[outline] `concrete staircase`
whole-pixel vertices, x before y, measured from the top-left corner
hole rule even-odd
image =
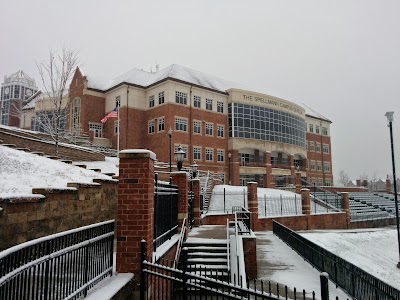
[[[188,249],[187,268],[188,272],[195,273],[195,274],[213,278],[224,281],[228,281],[229,277],[228,262],[228,253],[227,240],[225,239],[200,239],[193,241],[189,240],[182,245]]]

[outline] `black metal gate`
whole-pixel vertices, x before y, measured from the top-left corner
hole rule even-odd
[[[290,292],[286,286],[283,288],[277,284],[272,284],[270,282],[243,280],[234,278],[233,282],[227,282],[222,280],[222,276],[218,276],[220,271],[205,268],[201,268],[196,272],[188,272],[187,267],[187,248],[184,248],[182,252],[181,269],[174,268],[174,260],[161,260],[158,262],[149,262],[145,254],[146,246],[146,242],[142,240],[141,249],[141,262],[140,295],[140,300],[157,299],[176,299],[180,300],[187,299],[252,299],[269,300],[288,299]],[[315,299],[315,293],[306,293],[305,290],[296,292],[296,288],[293,289],[290,299]],[[245,287],[241,282],[246,282]]]

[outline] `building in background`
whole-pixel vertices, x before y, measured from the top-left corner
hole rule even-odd
[[[16,72],[9,76],[5,76],[4,81],[1,85],[0,100],[1,113],[0,114],[0,124],[4,125],[13,126],[19,127],[22,116],[22,108],[26,103],[27,99],[33,96],[38,90],[34,79],[29,76],[21,70]]]
[[[159,161],[167,162],[180,145],[186,153],[184,165],[188,166],[195,161],[201,170],[209,170],[218,175],[223,182],[238,185],[244,185],[249,181],[257,181],[260,186],[269,187],[293,183],[296,170],[300,171],[304,180],[317,185],[333,185],[330,129],[331,121],[308,107],[269,95],[252,91],[240,85],[178,65],[172,65],[154,73],[135,69],[113,79],[84,74],[81,69],[77,69],[71,82],[69,94],[70,98],[68,128],[82,135],[90,135],[94,141],[109,145],[116,149],[145,148],[155,152]],[[110,118],[104,123],[100,122],[104,116],[116,109],[119,103],[119,118]],[[171,137],[167,132],[172,129]]]

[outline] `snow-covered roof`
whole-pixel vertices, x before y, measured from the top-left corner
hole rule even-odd
[[[306,105],[307,104],[301,103],[301,107],[302,105],[305,109],[305,114],[307,115],[315,118],[324,120],[329,122],[332,123],[332,121],[327,118],[313,109]]]
[[[88,85],[89,88],[105,91],[124,82],[137,85],[144,87],[150,86],[168,78],[170,78],[186,82],[195,85],[214,90],[224,92],[231,88],[238,88],[245,89],[242,85],[216,77],[216,76],[206,74],[177,64],[173,64],[165,68],[153,73],[138,69],[134,69],[124,74],[113,79],[108,79],[104,77],[93,75],[87,75]]]

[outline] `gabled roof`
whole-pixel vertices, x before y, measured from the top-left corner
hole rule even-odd
[[[113,79],[109,79],[99,76],[87,75],[86,77],[88,81],[88,88],[90,88],[105,91],[110,89],[124,82],[144,87],[148,87],[168,78],[174,79],[213,90],[225,93],[229,88],[239,88],[243,89],[244,87],[236,83],[229,81],[188,68],[177,64],[173,64],[154,73],[149,72],[137,69],[134,69],[124,74]]]

